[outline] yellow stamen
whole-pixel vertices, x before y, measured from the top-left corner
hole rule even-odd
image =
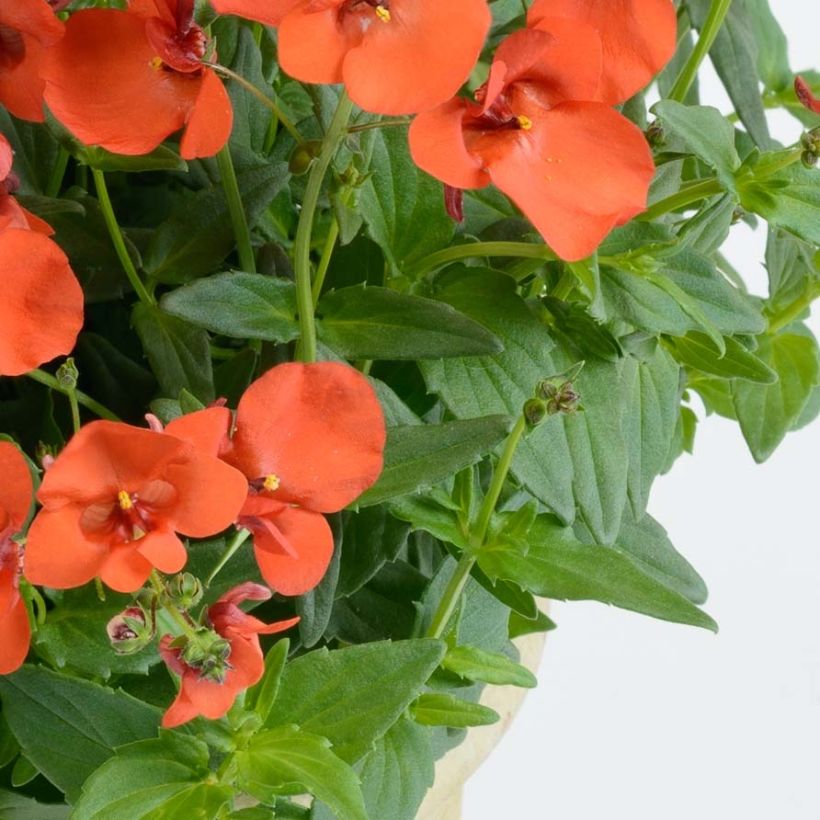
[[[129,493],[123,490],[118,493],[118,502],[120,507],[123,511],[127,511],[133,509],[133,501]]]
[[[149,63],[152,68],[157,71],[161,69],[163,65],[163,60],[159,56],[155,56]]]
[[[391,18],[391,14],[388,9],[381,5],[377,5],[375,8],[375,14],[382,22],[386,23],[390,22]]]
[[[524,115],[520,115],[516,117],[519,127],[523,130],[530,130],[533,124],[530,118]]]
[[[278,476],[274,474],[269,474],[271,475],[266,476],[263,482],[263,486],[265,490],[273,492],[279,488],[280,484],[280,480]]]

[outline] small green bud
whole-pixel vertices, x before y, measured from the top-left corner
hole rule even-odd
[[[525,403],[523,409],[523,413],[527,423],[530,428],[536,427],[544,421],[548,413],[547,404],[542,400],[538,398],[530,398]]]
[[[313,161],[320,154],[322,142],[318,140],[311,140],[296,146],[291,153],[289,161],[289,171],[295,176],[305,175]]]
[[[72,390],[76,388],[79,375],[74,359],[70,357],[56,370],[56,376],[57,380],[63,388]]]
[[[190,609],[198,604],[202,598],[203,592],[203,588],[199,579],[188,572],[184,572],[173,577],[166,585],[166,595],[170,601],[181,609],[186,610]]]
[[[219,683],[223,683],[227,674],[232,667],[228,662],[231,652],[231,647],[229,642],[213,630],[202,627],[197,630],[194,637],[186,638],[179,658],[187,665],[198,670],[202,678]]]
[[[804,167],[808,169],[813,169],[817,166],[820,155],[814,151],[806,150],[801,154],[801,161]]]
[[[155,621],[151,613],[146,611],[140,606],[131,606],[110,620],[107,625],[107,634],[116,654],[121,655],[130,655],[138,653],[147,647],[153,639],[156,631]]]
[[[666,136],[664,128],[662,124],[658,119],[646,129],[645,135],[647,140],[652,148],[658,148],[663,147],[666,143]]]

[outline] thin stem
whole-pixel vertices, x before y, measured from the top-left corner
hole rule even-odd
[[[312,288],[312,294],[314,309],[318,302],[322,291],[326,275],[340,230],[338,221],[334,216],[331,223],[319,263],[315,275]]]
[[[244,528],[239,528],[228,544],[224,553],[219,561],[206,580],[205,585],[208,588],[216,577],[244,543],[250,535],[250,531]]]
[[[117,221],[111,202],[103,172],[97,169],[91,168],[103,215],[107,228],[118,257],[125,272],[140,300],[148,305],[155,305],[155,301],[146,288],[141,279],[131,258],[125,243],[124,237]]]
[[[381,128],[390,127],[397,127],[406,125],[413,121],[411,117],[404,117],[392,120],[381,120],[357,125],[353,125],[348,128],[348,133],[354,133]]]
[[[514,257],[538,259],[545,261],[553,261],[557,259],[553,251],[547,245],[516,242],[494,241],[496,242],[476,242],[450,247],[424,257],[408,267],[406,273],[415,276],[443,266],[451,262],[474,257]]]
[[[45,195],[50,198],[57,197],[61,189],[67,166],[69,159],[69,154],[67,150],[61,146],[54,166],[45,190]]]
[[[491,519],[495,510],[509,472],[516,449],[527,428],[527,421],[522,413],[507,439],[501,456],[495,468],[490,486],[481,506],[471,538],[476,550],[481,548],[485,543]],[[440,638],[457,606],[477,558],[476,551],[463,553],[447,586],[431,623],[426,633],[427,637]]]
[[[696,77],[701,64],[710,50],[722,26],[733,0],[713,0],[706,20],[700,31],[699,39],[669,93],[668,98],[683,103]]]
[[[117,415],[100,403],[90,397],[81,391],[75,389],[73,392],[79,405],[83,406],[101,418],[114,421],[121,421]],[[28,372],[26,375],[30,378],[50,388],[68,396],[69,394],[68,388],[64,387],[54,376],[40,369],[36,369]]]
[[[67,396],[70,404],[73,430],[75,435],[79,432],[81,425],[79,406],[76,387],[67,388]]]
[[[781,311],[771,317],[769,321],[768,334],[775,334],[794,321],[806,310],[811,307],[812,303],[820,296],[820,286],[808,288],[806,293],[799,297]]]
[[[642,221],[651,221],[661,216],[693,204],[708,197],[722,193],[723,189],[717,179],[712,178],[700,180],[684,187],[676,193],[655,203],[637,218]]]
[[[226,67],[215,63],[203,63],[224,77],[234,81],[254,96],[264,105],[272,111],[284,127],[298,144],[304,143],[304,139],[296,127],[284,113],[278,104],[252,83],[245,78]]]
[[[244,272],[256,273],[256,265],[251,236],[228,143],[224,147],[217,153],[217,163],[219,168],[222,186],[225,194],[236,241],[241,267]]]
[[[522,413],[507,439],[501,456],[495,468],[490,486],[480,509],[473,533],[475,542],[479,548],[484,545],[492,516],[495,510],[509,472],[517,447],[527,428],[527,421]]]
[[[561,276],[555,287],[549,295],[564,302],[572,291],[576,282],[576,277],[571,269],[566,269]]]
[[[324,178],[339,145],[344,138],[353,103],[343,90],[339,99],[338,105],[324,138],[319,156],[311,167],[306,187],[294,244],[294,267],[297,290],[297,304],[299,313],[300,337],[297,356],[306,363],[316,361],[316,334],[310,264],[310,246],[314,219]]]
[[[157,571],[153,570],[149,578],[151,584],[157,594],[159,603],[179,627],[183,633],[189,638],[196,638],[196,633],[190,622],[176,606],[168,601],[167,599],[165,586]]]
[[[433,638],[440,638],[447,626],[457,606],[469,578],[476,559],[475,555],[465,552],[460,558],[453,574],[447,586],[429,627],[426,633],[426,637]]]

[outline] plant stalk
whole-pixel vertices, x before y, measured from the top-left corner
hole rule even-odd
[[[256,263],[248,224],[228,143],[217,153],[217,163],[219,168],[222,186],[225,194],[235,237],[241,267],[244,272],[256,273]]]
[[[125,272],[134,290],[141,301],[150,306],[155,305],[155,301],[146,288],[139,275],[127,249],[124,237],[116,218],[106,184],[104,173],[97,169],[92,168],[91,170],[106,226],[118,257]]]
[[[113,421],[119,421],[121,420],[117,415],[100,403],[75,388],[71,391],[60,383],[54,376],[40,369],[30,371],[26,375],[30,378],[69,397],[72,391],[78,404],[84,407],[94,413],[101,418]]]
[[[353,103],[343,90],[336,110],[324,138],[320,154],[311,166],[307,182],[294,244],[294,267],[297,290],[297,301],[300,329],[300,338],[297,350],[298,358],[305,362],[315,362],[317,348],[310,260],[310,248],[314,219],[324,179],[333,157],[345,136],[348,122],[353,108]]]
[[[406,271],[408,275],[416,276],[458,260],[477,257],[513,257],[537,259],[554,262],[557,258],[554,252],[547,245],[516,242],[494,241],[468,243],[444,249],[429,255],[408,266]]]
[[[637,217],[640,221],[651,221],[663,215],[680,209],[709,197],[722,193],[723,189],[719,182],[716,178],[710,178],[689,184],[676,193],[653,204],[642,214]]]
[[[224,553],[221,558],[208,577],[205,583],[205,587],[209,587],[217,576],[235,554],[248,538],[251,534],[249,530],[244,528],[239,528],[228,544]]]

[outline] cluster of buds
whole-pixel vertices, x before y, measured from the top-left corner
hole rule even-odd
[[[801,161],[806,168],[812,168],[816,167],[820,158],[820,126],[802,134],[801,140],[801,144],[804,150],[801,156]]]
[[[229,662],[231,647],[229,641],[210,628],[206,627],[199,627],[190,635],[184,635],[177,638],[168,645],[170,649],[179,650],[179,660],[188,667],[197,670],[200,679],[220,684],[224,683],[227,674],[233,668]]]
[[[583,410],[580,400],[580,396],[575,387],[574,382],[585,364],[582,360],[564,373],[543,379],[537,384],[534,397],[527,400],[524,405],[523,412],[529,426],[534,427],[543,422],[548,416],[560,414],[570,414]]]
[[[201,601],[203,594],[203,587],[201,581],[191,573],[183,572],[173,577],[166,584],[163,601],[171,604],[182,610],[188,610],[194,607]]]

